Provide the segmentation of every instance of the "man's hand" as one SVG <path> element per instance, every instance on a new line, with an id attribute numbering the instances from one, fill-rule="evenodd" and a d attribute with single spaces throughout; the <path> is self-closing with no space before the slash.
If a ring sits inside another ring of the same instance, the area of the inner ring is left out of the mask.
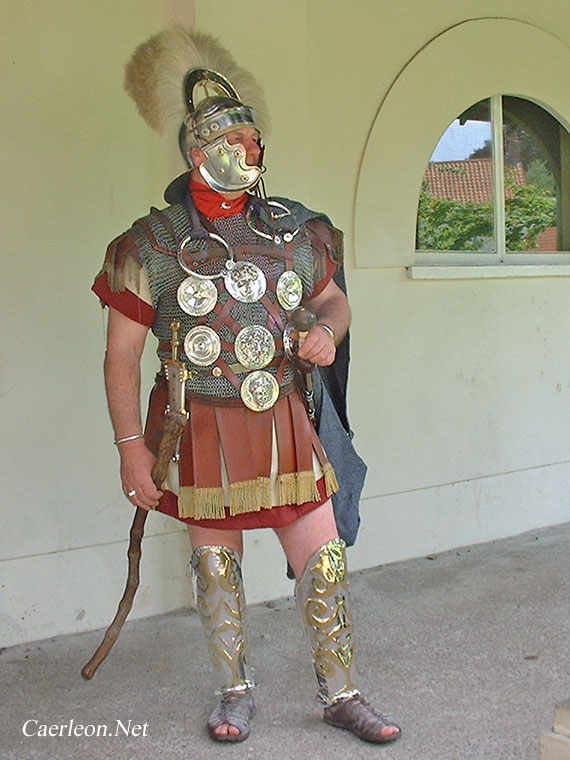
<path id="1" fill-rule="evenodd" d="M 111 307 L 109 313 L 105 367 L 105 380 L 108 402 L 116 439 L 129 438 L 141 431 L 140 396 L 140 363 L 148 328 L 130 319 Z M 147 510 L 157 505 L 161 494 L 152 481 L 151 472 L 156 458 L 146 447 L 143 438 L 135 438 L 118 444 L 121 461 L 120 472 L 123 491 L 132 504 Z"/>
<path id="2" fill-rule="evenodd" d="M 131 441 L 119 445 L 121 462 L 120 467 L 120 472 L 123 491 L 132 504 L 147 510 L 156 507 L 162 494 L 156 487 L 151 476 L 151 472 L 156 459 L 152 452 L 146 447 L 142 439 Z M 133 490 L 135 493 L 129 497 Z"/>
<path id="3" fill-rule="evenodd" d="M 332 364 L 335 358 L 336 352 L 336 348 L 329 332 L 318 324 L 309 330 L 303 343 L 298 352 L 299 358 L 313 363 L 319 366 L 328 366 Z"/>
<path id="4" fill-rule="evenodd" d="M 350 321 L 350 309 L 345 295 L 332 279 L 319 295 L 307 301 L 305 305 L 317 314 L 317 323 L 308 333 L 302 347 L 298 351 L 299 358 L 310 361 L 320 366 L 329 366 L 334 361 L 336 354 L 336 347 L 331 335 L 322 325 L 327 325 L 333 332 L 337 345 L 341 342 L 347 331 Z"/>

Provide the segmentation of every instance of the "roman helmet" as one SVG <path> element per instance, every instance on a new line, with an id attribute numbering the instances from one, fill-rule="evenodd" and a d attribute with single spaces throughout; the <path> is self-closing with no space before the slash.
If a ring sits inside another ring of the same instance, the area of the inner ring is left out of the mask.
<path id="1" fill-rule="evenodd" d="M 267 128 L 266 106 L 261 86 L 250 73 L 238 66 L 229 53 L 211 36 L 174 26 L 155 35 L 138 47 L 126 67 L 125 86 L 142 116 L 155 131 L 162 133 L 172 124 L 176 124 L 180 149 L 187 165 L 191 166 L 190 154 L 192 147 L 199 147 L 208 158 L 198 169 L 208 186 L 219 192 L 230 192 L 253 189 L 258 183 L 264 170 L 263 165 L 251 166 L 246 163 L 246 149 L 240 144 L 229 144 L 227 138 L 228 133 L 245 126 L 255 129 L 261 136 Z"/>

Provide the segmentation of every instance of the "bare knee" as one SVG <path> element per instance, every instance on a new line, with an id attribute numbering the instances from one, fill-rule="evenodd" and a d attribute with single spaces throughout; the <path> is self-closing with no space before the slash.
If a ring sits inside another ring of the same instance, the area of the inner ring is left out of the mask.
<path id="1" fill-rule="evenodd" d="M 296 578 L 300 577 L 309 559 L 327 542 L 338 537 L 338 531 L 335 522 L 331 499 L 324 504 L 304 515 L 290 525 L 275 530 Z"/>
<path id="2" fill-rule="evenodd" d="M 238 530 L 226 530 L 210 528 L 206 528 L 194 525 L 188 525 L 188 531 L 193 551 L 203 546 L 223 546 L 235 551 L 241 558 L 243 555 L 243 543 L 242 532 Z"/>

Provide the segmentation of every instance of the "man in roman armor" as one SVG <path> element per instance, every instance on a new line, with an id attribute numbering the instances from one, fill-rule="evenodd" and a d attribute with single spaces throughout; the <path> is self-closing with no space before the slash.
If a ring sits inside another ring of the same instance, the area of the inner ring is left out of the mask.
<path id="1" fill-rule="evenodd" d="M 264 105 L 260 87 L 214 39 L 176 26 L 152 37 L 137 49 L 127 67 L 126 86 L 146 121 L 159 132 L 173 119 L 179 129 L 179 144 L 190 169 L 166 189 L 167 208 L 150 212 L 111 243 L 92 290 L 109 309 L 105 377 L 109 407 L 119 453 L 122 490 L 133 505 L 143 510 L 156 509 L 188 524 L 193 553 L 190 565 L 195 579 L 196 603 L 218 678 L 219 701 L 207 724 L 213 741 L 241 741 L 247 737 L 254 712 L 252 673 L 244 623 L 245 603 L 241 574 L 242 530 L 269 527 L 276 531 L 295 579 L 295 595 L 314 666 L 325 721 L 371 742 L 394 741 L 401 733 L 393 721 L 366 703 L 352 680 L 353 642 L 344 539 L 353 543 L 358 525 L 357 505 L 365 468 L 352 449 L 343 401 L 346 379 L 346 335 L 351 318 L 342 280 L 342 236 L 325 217 L 287 199 L 266 198 L 262 189 Z M 151 476 L 170 402 L 168 362 L 174 358 L 183 365 L 186 424 L 160 490 Z M 156 337 L 162 369 L 155 380 L 143 433 L 140 405 L 140 360 L 149 328 Z M 315 315 L 306 328 L 294 328 L 297 357 L 287 347 L 298 308 Z M 303 392 L 299 387 L 300 367 L 319 367 Z"/>

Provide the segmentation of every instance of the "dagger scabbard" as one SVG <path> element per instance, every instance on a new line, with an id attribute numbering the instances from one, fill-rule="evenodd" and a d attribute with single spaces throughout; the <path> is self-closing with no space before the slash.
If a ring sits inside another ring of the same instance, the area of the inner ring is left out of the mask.
<path id="1" fill-rule="evenodd" d="M 158 489 L 160 489 L 167 475 L 169 463 L 173 458 L 175 454 L 178 441 L 188 418 L 187 413 L 179 411 L 166 413 L 163 432 L 156 461 L 152 471 L 152 479 Z"/>

